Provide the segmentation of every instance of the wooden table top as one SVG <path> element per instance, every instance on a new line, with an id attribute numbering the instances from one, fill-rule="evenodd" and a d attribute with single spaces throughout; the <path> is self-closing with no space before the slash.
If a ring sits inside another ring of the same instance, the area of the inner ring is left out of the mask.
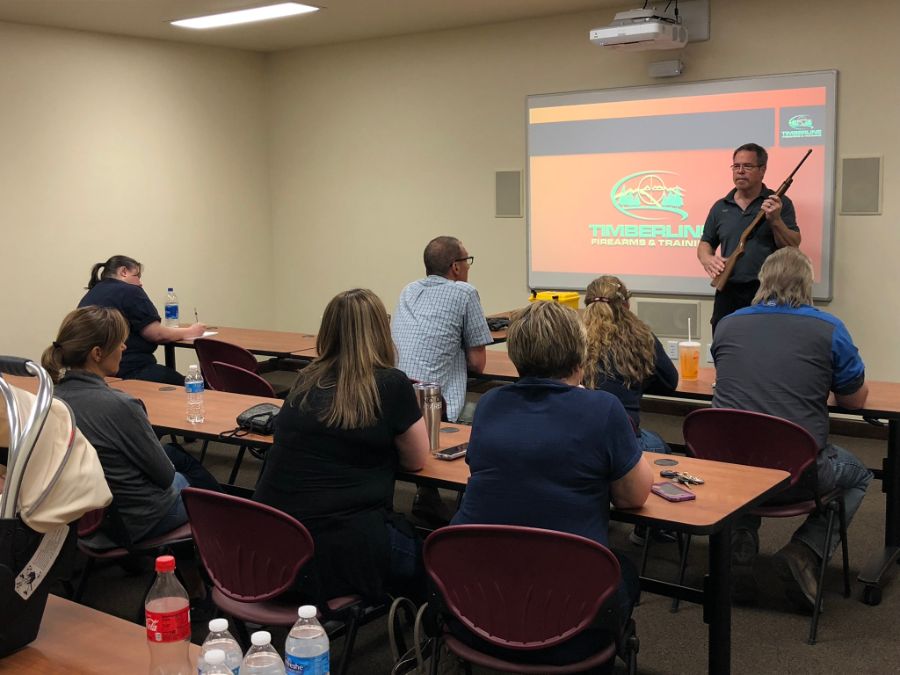
<path id="1" fill-rule="evenodd" d="M 400 474 L 400 478 L 414 482 L 457 490 L 466 485 L 469 477 L 469 468 L 464 457 L 449 461 L 437 459 L 429 454 L 423 469 L 417 472 L 407 472 Z M 459 424 L 441 423 L 440 448 L 445 449 L 469 441 L 471 427 Z"/>
<path id="2" fill-rule="evenodd" d="M 33 394 L 37 393 L 39 381 L 37 377 L 23 376 L 18 376 L 7 374 L 3 374 L 3 378 L 11 385 L 15 387 L 29 392 Z M 8 447 L 9 443 L 9 431 L 5 405 L 0 405 L 0 447 Z M 119 378 L 112 377 L 110 378 L 105 378 L 107 382 L 119 382 Z"/>
<path id="3" fill-rule="evenodd" d="M 148 673 L 150 660 L 145 629 L 141 626 L 55 596 L 50 595 L 37 638 L 28 646 L 0 660 L 0 672 L 18 675 L 42 675 L 53 672 L 90 675 L 119 675 Z M 195 664 L 201 650 L 197 645 L 189 645 L 191 662 Z"/>
<path id="4" fill-rule="evenodd" d="M 204 392 L 205 421 L 200 424 L 192 424 L 186 421 L 186 395 L 184 388 L 152 382 L 136 380 L 123 380 L 111 383 L 112 387 L 128 393 L 144 402 L 152 425 L 158 430 L 168 431 L 203 438 L 216 438 L 218 434 L 235 429 L 237 415 L 254 405 L 261 403 L 269 403 L 279 406 L 284 402 L 276 398 L 257 397 L 210 390 Z M 260 445 L 271 443 L 271 437 L 254 434 L 240 437 L 241 443 Z"/>
<path id="5" fill-rule="evenodd" d="M 860 410 L 847 410 L 837 407 L 832 395 L 829 399 L 829 406 L 833 412 L 861 415 L 868 417 L 879 417 L 896 418 L 900 417 L 900 383 L 883 381 L 867 380 L 869 394 L 864 408 Z M 676 391 L 670 395 L 653 394 L 658 398 L 677 397 L 708 401 L 712 399 L 716 374 L 715 367 L 700 367 L 697 380 L 688 380 L 680 379 Z M 506 351 L 496 350 L 487 350 L 487 360 L 484 372 L 476 376 L 481 379 L 512 380 L 518 379 L 518 374 Z"/>
<path id="6" fill-rule="evenodd" d="M 490 379 L 514 381 L 519 379 L 519 374 L 509 357 L 507 351 L 494 349 L 485 349 L 486 357 L 486 363 L 483 373 L 475 376 L 481 379 L 486 378 Z"/>
<path id="7" fill-rule="evenodd" d="M 683 502 L 671 502 L 651 493 L 644 506 L 638 509 L 622 510 L 613 509 L 613 519 L 631 522 L 658 523 L 698 534 L 711 533 L 738 510 L 761 503 L 788 483 L 789 473 L 782 471 L 692 458 L 651 453 L 643 453 L 653 468 L 655 482 L 665 481 L 658 475 L 661 470 L 671 468 L 704 478 L 705 484 L 691 487 L 697 499 Z M 469 468 L 464 460 L 442 461 L 429 457 L 423 470 L 419 472 L 402 474 L 402 478 L 414 481 L 433 484 L 451 489 L 464 489 L 469 479 Z M 443 424 L 441 428 L 458 427 L 460 432 L 448 438 L 442 433 L 441 448 L 448 447 L 468 439 L 470 429 L 464 426 Z M 675 467 L 661 466 L 652 463 L 659 459 L 673 459 L 679 463 Z"/>
<path id="8" fill-rule="evenodd" d="M 209 330 L 213 330 L 218 333 L 209 337 L 238 345 L 257 355 L 279 356 L 286 357 L 295 352 L 311 349 L 315 347 L 315 336 L 307 333 L 277 331 L 219 326 L 214 328 L 210 326 Z M 180 347 L 193 348 L 193 339 L 177 341 L 171 344 Z"/>
<path id="9" fill-rule="evenodd" d="M 19 376 L 3 374 L 3 379 L 5 380 L 11 385 L 29 392 L 33 394 L 37 394 L 38 385 L 39 381 L 37 377 Z M 119 382 L 122 378 L 112 377 L 104 378 L 107 383 Z"/>

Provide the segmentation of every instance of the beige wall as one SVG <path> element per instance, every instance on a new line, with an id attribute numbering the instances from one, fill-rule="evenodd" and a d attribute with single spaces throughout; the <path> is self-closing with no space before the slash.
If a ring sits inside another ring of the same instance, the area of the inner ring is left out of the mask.
<path id="1" fill-rule="evenodd" d="M 175 285 L 184 308 L 198 307 L 202 319 L 224 324 L 316 330 L 323 305 L 334 293 L 357 284 L 372 287 L 391 309 L 403 284 L 422 275 L 421 250 L 428 238 L 445 232 L 460 236 L 477 259 L 471 276 L 488 311 L 514 307 L 525 299 L 525 220 L 493 218 L 493 175 L 496 170 L 525 168 L 524 100 L 528 94 L 648 84 L 645 64 L 671 54 L 606 52 L 588 44 L 586 31 L 611 19 L 612 10 L 278 53 L 269 55 L 0 24 L 0 230 L 3 242 L 0 352 L 37 356 L 65 312 L 77 302 L 92 262 L 122 251 L 146 262 L 145 286 L 159 305 L 167 285 Z M 900 90 L 880 64 L 900 63 L 900 46 L 891 29 L 900 21 L 900 4 L 859 0 L 849 12 L 845 3 L 712 2 L 711 41 L 688 45 L 682 56 L 688 68 L 682 81 L 836 68 L 839 72 L 839 156 L 884 154 L 884 215 L 876 217 L 836 217 L 833 311 L 845 320 L 861 348 L 872 379 L 900 379 L 900 363 L 894 358 L 893 329 L 900 314 L 900 288 L 893 280 L 900 233 L 891 189 L 898 181 L 896 120 Z"/>
<path id="2" fill-rule="evenodd" d="M 477 259 L 471 275 L 488 312 L 519 305 L 525 300 L 525 220 L 493 218 L 493 175 L 495 170 L 525 168 L 524 100 L 528 94 L 649 84 L 645 64 L 671 54 L 607 52 L 588 44 L 587 30 L 612 18 L 608 11 L 279 53 L 272 57 L 268 71 L 275 286 L 280 327 L 315 330 L 325 302 L 337 291 L 356 285 L 371 286 L 392 308 L 403 284 L 422 275 L 421 250 L 430 237 L 448 232 L 460 236 Z M 900 235 L 898 209 L 890 188 L 898 182 L 900 138 L 894 130 L 900 90 L 879 64 L 900 63 L 900 46 L 892 28 L 900 22 L 900 5 L 869 0 L 853 3 L 790 3 L 768 0 L 749 4 L 712 0 L 711 41 L 691 44 L 684 51 L 685 81 L 827 69 L 839 69 L 839 156 L 884 154 L 884 216 L 836 218 L 834 300 L 829 309 L 844 319 L 859 345 L 873 379 L 900 379 L 892 332 L 900 312 L 900 287 L 892 281 Z M 730 186 L 728 172 L 722 172 L 723 193 Z M 703 315 L 708 318 L 712 303 L 704 302 Z"/>
<path id="3" fill-rule="evenodd" d="M 264 57 L 257 54 L 5 24 L 0 23 L 0 232 L 2 236 L 2 294 L 0 300 L 0 352 L 36 358 L 53 337 L 62 317 L 81 297 L 92 264 L 120 252 L 145 262 L 144 288 L 159 307 L 163 304 L 166 286 L 174 286 L 188 315 L 196 305 L 202 320 L 264 326 L 271 322 L 266 302 L 271 284 L 268 183 L 264 129 Z"/>

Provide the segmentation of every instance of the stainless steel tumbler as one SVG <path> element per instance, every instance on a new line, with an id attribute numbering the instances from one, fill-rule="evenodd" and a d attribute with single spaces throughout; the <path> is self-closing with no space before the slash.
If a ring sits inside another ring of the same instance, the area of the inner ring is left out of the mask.
<path id="1" fill-rule="evenodd" d="M 440 384 L 432 383 L 415 383 L 414 386 L 430 440 L 430 448 L 433 453 L 439 451 L 440 441 L 440 429 L 442 413 L 442 401 Z"/>

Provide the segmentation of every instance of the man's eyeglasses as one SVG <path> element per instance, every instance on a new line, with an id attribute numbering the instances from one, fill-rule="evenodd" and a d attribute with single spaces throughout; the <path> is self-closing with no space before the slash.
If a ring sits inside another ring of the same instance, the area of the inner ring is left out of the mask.
<path id="1" fill-rule="evenodd" d="M 743 164 L 732 164 L 730 168 L 731 168 L 733 172 L 744 171 L 750 171 L 759 168 L 763 165 L 755 164 L 749 164 L 745 163 Z"/>
<path id="2" fill-rule="evenodd" d="M 461 262 L 465 261 L 469 266 L 472 266 L 474 262 L 474 256 L 467 256 L 469 257 L 455 259 L 454 262 Z"/>

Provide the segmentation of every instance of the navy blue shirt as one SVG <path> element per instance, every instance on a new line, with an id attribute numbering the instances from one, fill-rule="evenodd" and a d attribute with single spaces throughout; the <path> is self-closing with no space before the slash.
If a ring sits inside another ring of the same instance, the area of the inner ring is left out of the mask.
<path id="1" fill-rule="evenodd" d="M 775 192 L 763 185 L 761 194 L 749 204 L 745 211 L 734 200 L 736 189 L 732 189 L 725 197 L 717 201 L 710 210 L 704 228 L 701 241 L 708 243 L 714 251 L 721 245 L 721 255 L 726 258 L 736 249 L 741 235 L 760 210 L 762 203 Z M 729 281 L 739 283 L 755 281 L 763 262 L 777 247 L 771 227 L 765 217 L 745 244 L 744 254 L 738 259 Z M 782 205 L 781 218 L 789 230 L 798 231 L 795 211 L 792 201 L 786 196 L 781 196 Z"/>
<path id="2" fill-rule="evenodd" d="M 611 483 L 625 476 L 642 457 L 629 419 L 618 399 L 605 392 L 573 387 L 559 381 L 526 377 L 513 384 L 488 391 L 480 400 L 475 413 L 467 457 L 471 473 L 461 506 L 452 524 L 504 524 L 536 527 L 577 534 L 607 546 Z"/>
<path id="3" fill-rule="evenodd" d="M 130 332 L 126 342 L 126 350 L 123 355 L 117 376 L 125 378 L 130 373 L 157 362 L 153 355 L 158 345 L 143 338 L 140 333 L 147 325 L 161 321 L 160 315 L 142 287 L 115 279 L 105 279 L 89 290 L 78 304 L 78 308 L 92 305 L 117 309 L 123 314 L 129 325 Z"/>
<path id="4" fill-rule="evenodd" d="M 827 400 L 830 392 L 849 396 L 859 390 L 864 382 L 865 367 L 849 333 L 842 322 L 834 316 L 807 305 L 796 307 L 764 303 L 741 309 L 722 319 L 717 327 L 712 347 L 716 370 L 716 382 L 713 406 L 749 410 L 781 417 L 802 426 L 815 437 L 821 449 L 826 445 L 829 427 Z"/>
<path id="5" fill-rule="evenodd" d="M 633 422 L 636 433 L 640 426 L 640 402 L 644 393 L 670 394 L 677 388 L 679 378 L 677 370 L 659 340 L 654 336 L 654 372 L 642 382 L 627 387 L 620 373 L 606 374 L 598 371 L 596 389 L 606 391 L 619 399 Z"/>

